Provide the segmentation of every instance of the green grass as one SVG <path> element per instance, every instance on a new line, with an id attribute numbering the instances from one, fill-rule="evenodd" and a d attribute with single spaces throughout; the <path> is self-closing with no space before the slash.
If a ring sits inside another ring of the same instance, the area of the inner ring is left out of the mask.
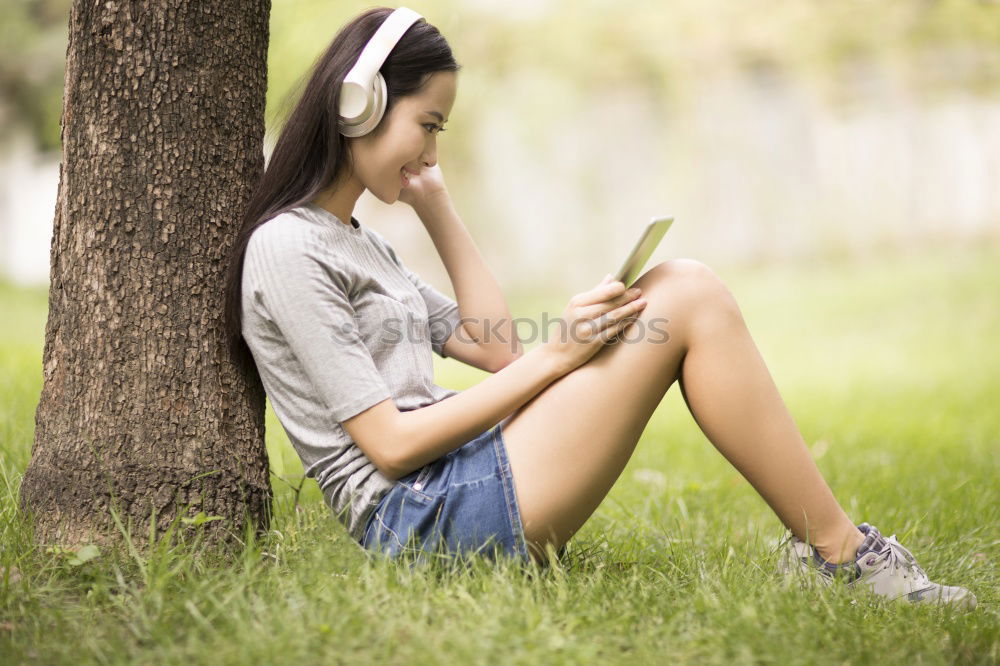
<path id="1" fill-rule="evenodd" d="M 29 454 L 38 391 L 46 293 L 0 286 L 0 301 L 13 326 L 0 331 L 0 560 L 0 578 L 0 663 L 335 663 L 370 662 L 575 663 L 585 661 L 660 663 L 670 661 L 804 663 L 996 662 L 999 656 L 997 611 L 1000 479 L 1000 353 L 995 336 L 1000 327 L 1000 249 L 989 246 L 963 250 L 941 250 L 865 263 L 831 262 L 807 266 L 719 271 L 737 296 L 752 332 L 825 476 L 854 520 L 873 522 L 911 548 L 934 579 L 972 587 L 981 601 L 975 613 L 872 604 L 839 590 L 816 592 L 781 586 L 772 572 L 771 547 L 782 527 L 744 480 L 713 449 L 694 424 L 675 388 L 650 421 L 636 454 L 606 502 L 572 543 L 565 563 L 535 574 L 508 565 L 416 569 L 367 559 L 326 511 L 311 479 L 294 502 L 302 468 L 270 411 L 268 445 L 276 478 L 275 523 L 268 537 L 224 558 L 191 540 L 163 541 L 148 555 L 101 552 L 91 559 L 35 550 L 16 507 L 17 487 Z M 461 389 L 481 379 L 482 373 L 438 358 L 439 383 Z M 538 307 L 561 312 L 561 299 L 511 305 L 516 316 L 536 315 Z"/>

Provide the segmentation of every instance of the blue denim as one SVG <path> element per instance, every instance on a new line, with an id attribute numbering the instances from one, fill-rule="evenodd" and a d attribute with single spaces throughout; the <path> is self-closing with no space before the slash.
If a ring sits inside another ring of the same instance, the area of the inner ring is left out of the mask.
<path id="1" fill-rule="evenodd" d="M 394 558 L 405 553 L 416 554 L 419 560 L 426 553 L 466 556 L 479 554 L 492 558 L 498 552 L 530 562 L 501 425 L 497 424 L 455 450 L 400 479 L 381 500 L 368 521 L 361 544 L 366 549 Z"/>

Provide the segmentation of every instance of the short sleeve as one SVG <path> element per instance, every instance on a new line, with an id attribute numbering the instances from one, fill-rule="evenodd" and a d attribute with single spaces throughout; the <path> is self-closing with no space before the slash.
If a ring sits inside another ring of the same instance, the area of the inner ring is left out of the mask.
<path id="1" fill-rule="evenodd" d="M 427 307 L 431 346 L 434 352 L 442 357 L 447 358 L 443 348 L 445 343 L 459 325 L 461 319 L 457 303 L 425 281 L 418 275 L 405 266 L 389 243 L 377 232 L 371 230 L 373 235 L 382 245 L 409 280 L 419 291 Z"/>
<path id="2" fill-rule="evenodd" d="M 244 271 L 252 270 L 262 304 L 329 412 L 337 421 L 341 422 L 392 396 L 361 337 L 353 308 L 348 298 L 348 287 L 344 273 L 338 268 L 320 234 L 291 225 L 282 228 L 268 226 L 281 224 L 274 221 L 263 224 L 250 238 Z"/>

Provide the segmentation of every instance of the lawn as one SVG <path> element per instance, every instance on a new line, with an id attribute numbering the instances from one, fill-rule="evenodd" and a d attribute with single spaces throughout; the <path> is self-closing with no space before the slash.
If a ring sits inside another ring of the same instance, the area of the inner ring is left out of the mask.
<path id="1" fill-rule="evenodd" d="M 996 663 L 1000 657 L 997 604 L 1000 533 L 1000 345 L 1000 247 L 984 244 L 964 249 L 939 248 L 880 259 L 815 261 L 807 265 L 718 270 L 730 286 L 817 463 L 852 518 L 872 522 L 910 548 L 934 580 L 971 587 L 981 602 L 974 613 L 877 603 L 839 588 L 821 592 L 782 585 L 773 571 L 773 546 L 783 528 L 763 502 L 702 436 L 674 387 L 655 414 L 619 484 L 570 546 L 564 562 L 538 573 L 507 564 L 419 568 L 369 559 L 349 540 L 322 504 L 313 480 L 295 500 L 301 467 L 272 413 L 268 414 L 268 440 L 276 497 L 273 530 L 229 557 L 207 552 L 195 542 L 163 542 L 147 555 L 105 552 L 55 553 L 33 549 L 15 497 L 30 452 L 45 316 L 45 291 L 0 286 L 7 323 L 0 331 L 0 573 L 0 663 L 575 663 L 588 661 L 642 663 Z M 460 389 L 481 380 L 483 373 L 437 358 L 438 383 Z M 566 298 L 512 302 L 514 316 L 537 317 L 542 308 L 559 313 Z"/>

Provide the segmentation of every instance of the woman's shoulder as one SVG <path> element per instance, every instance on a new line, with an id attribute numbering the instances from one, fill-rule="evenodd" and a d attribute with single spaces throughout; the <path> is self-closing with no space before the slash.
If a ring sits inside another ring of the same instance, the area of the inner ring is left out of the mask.
<path id="1" fill-rule="evenodd" d="M 362 228 L 364 232 L 370 240 L 371 244 L 376 247 L 381 249 L 390 259 L 393 263 L 400 264 L 397 252 L 391 242 L 384 236 L 371 227 L 366 225 Z"/>
<path id="2" fill-rule="evenodd" d="M 314 287 L 318 284 L 336 284 L 342 287 L 350 282 L 350 277 L 355 272 L 337 246 L 336 238 L 330 232 L 295 214 L 294 210 L 277 215 L 258 226 L 250 235 L 243 260 L 244 290 L 270 292 L 288 296 L 309 285 Z"/>
<path id="3" fill-rule="evenodd" d="M 285 254 L 320 250 L 333 244 L 335 240 L 329 230 L 314 221 L 299 208 L 293 208 L 271 218 L 260 225 L 251 233 L 247 247 L 248 256 L 257 255 L 263 252 Z"/>

